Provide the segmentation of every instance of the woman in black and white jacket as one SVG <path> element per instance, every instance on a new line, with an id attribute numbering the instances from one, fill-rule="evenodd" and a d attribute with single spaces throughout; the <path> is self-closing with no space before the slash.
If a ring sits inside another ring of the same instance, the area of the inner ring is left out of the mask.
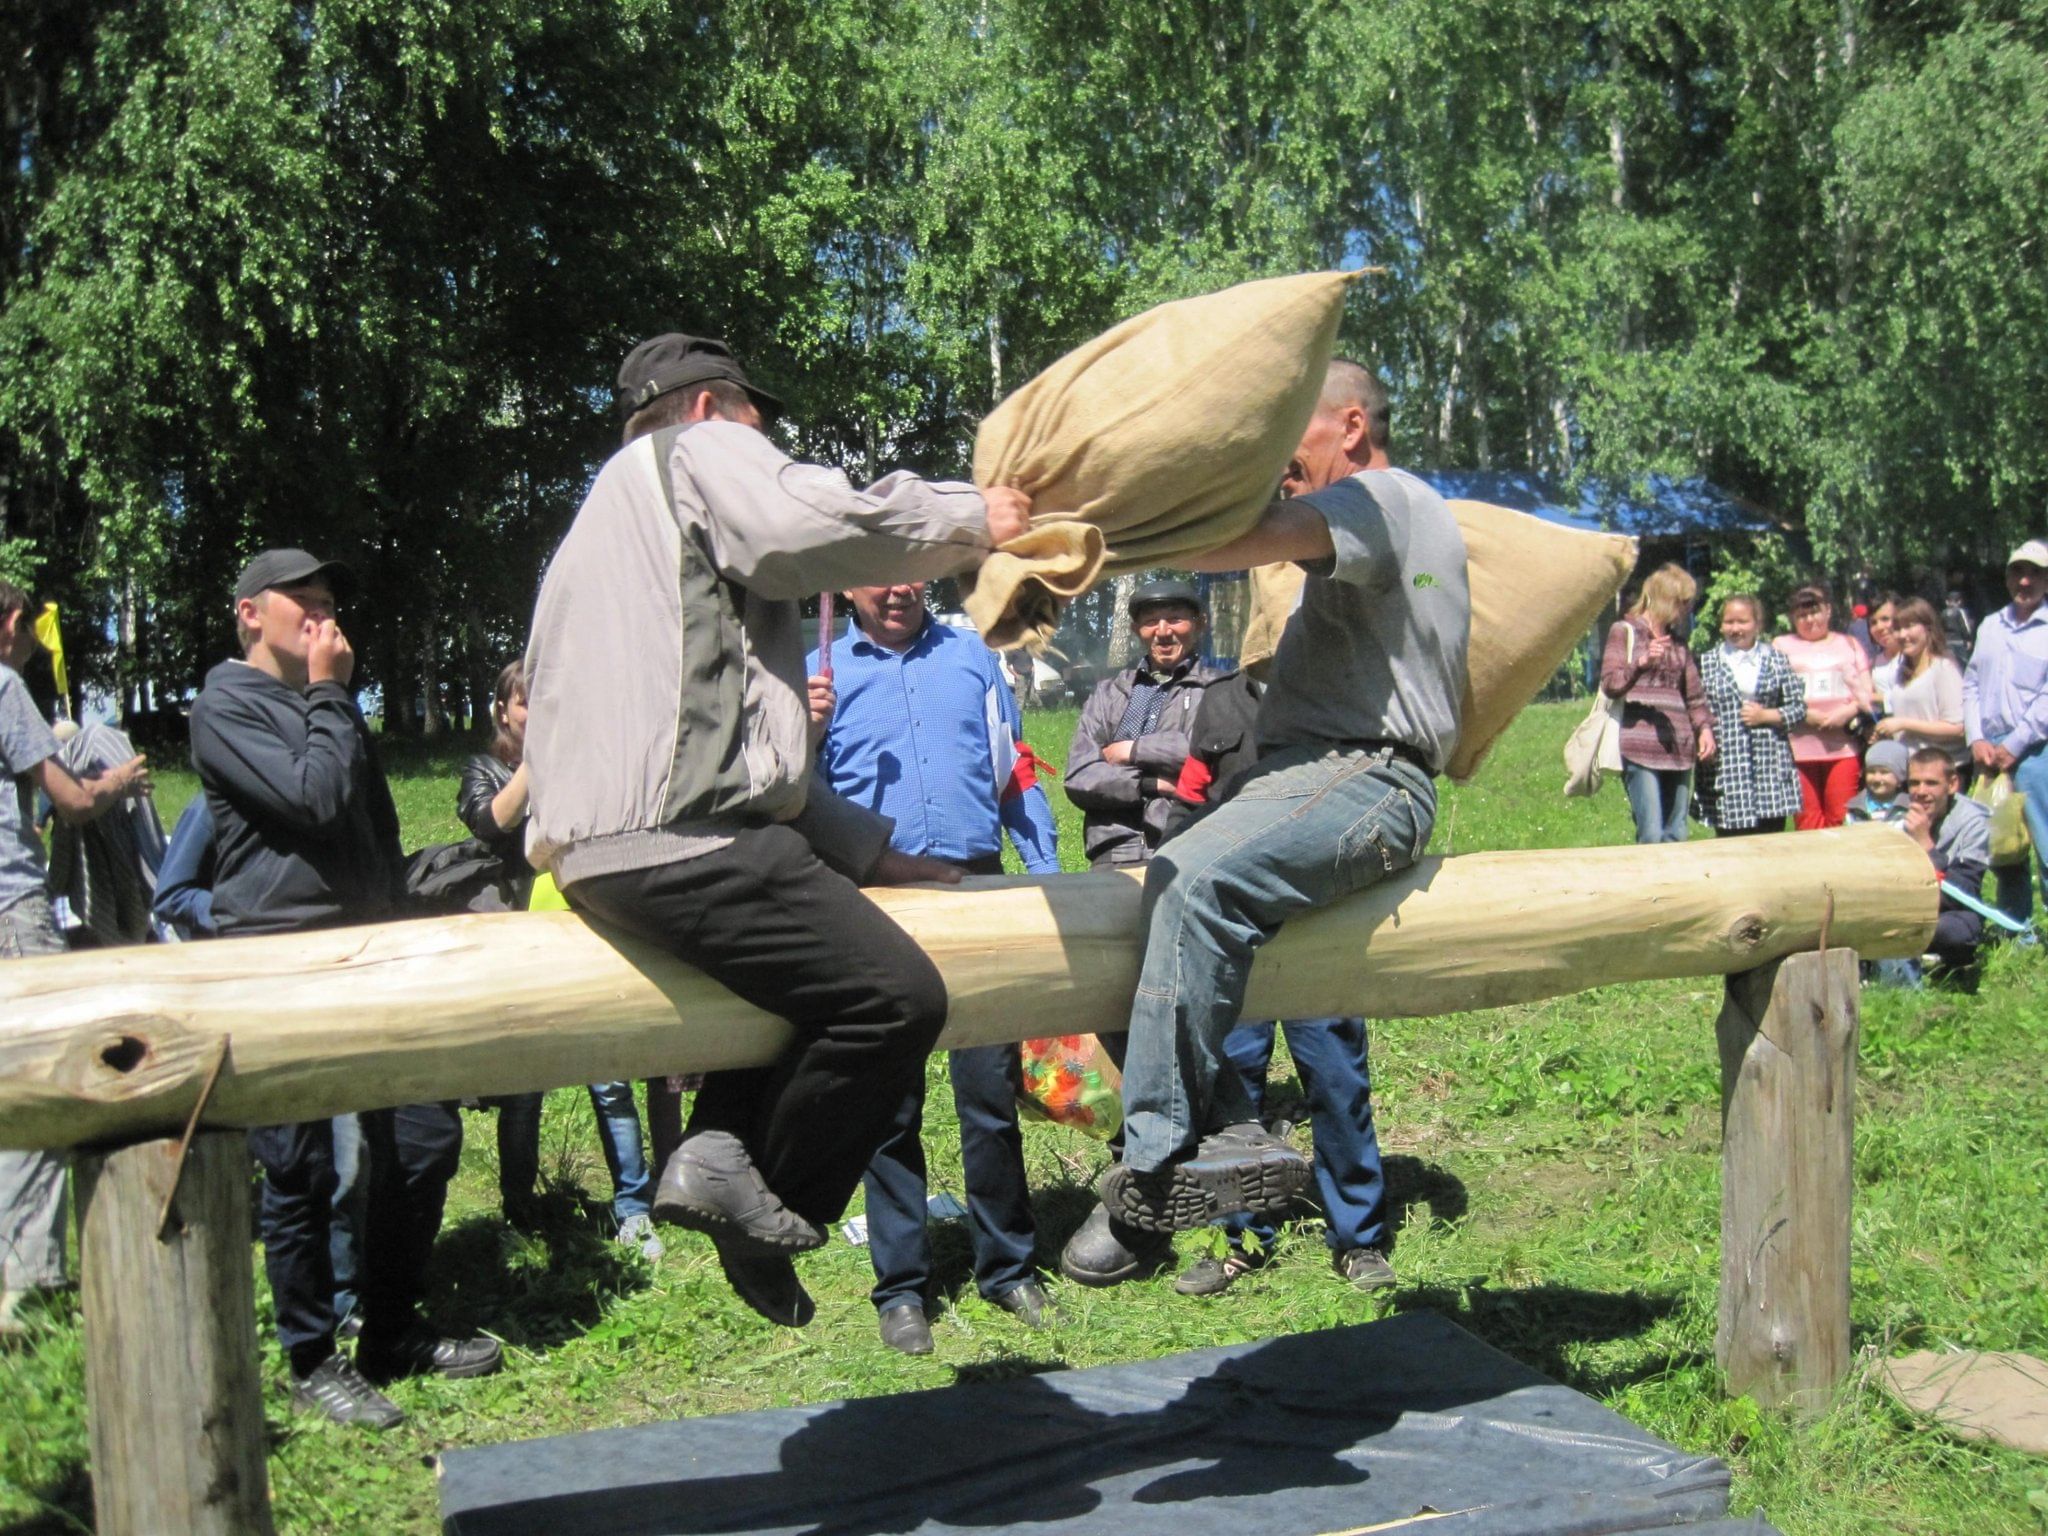
<path id="1" fill-rule="evenodd" d="M 1804 686 L 1786 657 L 1773 646 L 1759 643 L 1764 610 L 1754 595 L 1738 594 L 1724 600 L 1721 615 L 1722 644 L 1701 657 L 1701 679 L 1713 716 L 1718 758 L 1704 769 L 1697 792 L 1696 815 L 1722 837 L 1781 831 L 1800 808 L 1800 786 L 1786 732 L 1805 718 Z"/>

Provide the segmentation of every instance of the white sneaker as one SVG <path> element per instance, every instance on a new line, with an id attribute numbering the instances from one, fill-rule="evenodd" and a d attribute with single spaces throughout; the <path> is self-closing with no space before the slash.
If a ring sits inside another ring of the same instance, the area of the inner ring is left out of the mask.
<path id="1" fill-rule="evenodd" d="M 650 1262 L 658 1261 L 665 1254 L 665 1246 L 656 1232 L 650 1217 L 644 1214 L 635 1214 L 621 1224 L 617 1236 L 619 1243 L 628 1246 L 637 1246 L 642 1256 Z"/>
<path id="2" fill-rule="evenodd" d="M 28 1293 L 24 1290 L 0 1289 L 0 1337 L 22 1337 L 28 1332 L 27 1326 L 17 1315 L 18 1308 Z"/>

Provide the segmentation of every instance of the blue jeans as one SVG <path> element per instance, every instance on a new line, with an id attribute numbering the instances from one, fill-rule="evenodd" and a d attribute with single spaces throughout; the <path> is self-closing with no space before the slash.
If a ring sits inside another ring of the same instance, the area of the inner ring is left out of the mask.
<path id="1" fill-rule="evenodd" d="M 1158 1170 L 1189 1154 L 1206 1131 L 1257 1118 L 1242 1078 L 1224 1059 L 1223 1041 L 1238 1023 L 1254 954 L 1291 915 L 1323 906 L 1411 866 L 1422 855 L 1434 823 L 1437 795 L 1430 775 L 1386 750 L 1295 748 L 1274 752 L 1260 762 L 1233 795 L 1163 844 L 1147 867 L 1145 892 L 1146 948 L 1133 1008 L 1125 1063 L 1126 1163 L 1139 1172 Z"/>
<path id="2" fill-rule="evenodd" d="M 618 1223 L 651 1213 L 653 1178 L 646 1157 L 641 1125 L 631 1082 L 592 1084 L 588 1089 L 613 1190 L 612 1209 Z M 498 1146 L 499 1150 L 501 1199 L 512 1204 L 531 1196 L 538 1169 L 538 1145 L 542 1094 L 508 1096 L 499 1107 Z"/>
<path id="3" fill-rule="evenodd" d="M 361 1122 L 355 1113 L 332 1118 L 332 1159 L 336 1185 L 331 1201 L 329 1241 L 334 1288 L 334 1318 L 337 1325 L 346 1321 L 358 1307 L 357 1285 L 361 1269 L 361 1249 L 369 1188 Z"/>
<path id="4" fill-rule="evenodd" d="M 60 1150 L 0 1151 L 0 1291 L 58 1287 L 64 1284 L 68 1153 Z M 68 947 L 58 930 L 49 900 L 39 892 L 26 895 L 0 910 L 0 960 L 66 953 Z"/>
<path id="5" fill-rule="evenodd" d="M 2027 797 L 2024 809 L 2027 826 L 2033 845 L 2033 856 L 2018 864 L 1995 869 L 1990 873 L 1995 883 L 1995 903 L 2002 911 L 2019 920 L 2030 920 L 2033 909 L 2033 884 L 2038 867 L 2044 887 L 2048 890 L 2048 747 L 2037 747 L 2019 760 L 2013 772 L 2015 788 Z"/>
<path id="6" fill-rule="evenodd" d="M 1337 1254 L 1359 1247 L 1385 1247 L 1385 1183 L 1371 1103 L 1367 1029 L 1361 1017 L 1290 1020 L 1281 1024 L 1311 1107 L 1315 1177 L 1327 1220 L 1326 1243 Z M 1241 1025 L 1226 1038 L 1225 1051 L 1255 1105 L 1262 1106 L 1275 1036 L 1273 1023 Z M 1271 1222 L 1241 1212 L 1222 1221 L 1236 1247 L 1239 1236 L 1248 1232 L 1257 1238 L 1261 1251 L 1270 1251 L 1277 1230 Z"/>
<path id="7" fill-rule="evenodd" d="M 1692 778 L 1691 770 L 1652 769 L 1626 760 L 1623 766 L 1624 785 L 1635 822 L 1638 844 L 1687 841 Z"/>
<path id="8" fill-rule="evenodd" d="M 960 1129 L 969 1226 L 977 1286 L 991 1300 L 1036 1277 L 1032 1259 L 1036 1234 L 1030 1205 L 1016 1105 L 1022 1074 L 1018 1047 L 1011 1043 L 951 1050 L 949 1068 Z M 924 1087 L 923 1079 L 905 1100 L 890 1135 L 878 1151 L 864 1177 L 870 1255 L 877 1278 L 871 1296 L 879 1311 L 908 1300 L 926 1305 L 932 1264 L 926 1212 L 927 1176 L 921 1133 Z"/>

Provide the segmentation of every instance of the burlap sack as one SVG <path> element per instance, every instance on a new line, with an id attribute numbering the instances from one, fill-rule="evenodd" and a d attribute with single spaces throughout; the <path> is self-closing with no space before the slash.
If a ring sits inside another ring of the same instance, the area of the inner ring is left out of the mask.
<path id="1" fill-rule="evenodd" d="M 964 609 L 993 648 L 1043 643 L 1057 626 L 1062 607 L 1105 575 L 1160 566 L 1214 548 L 1247 531 L 1269 501 L 1313 411 L 1327 368 L 1351 274 L 1320 273 L 1255 282 L 1150 309 L 1067 355 L 1002 402 L 976 434 L 975 482 L 1016 486 L 1032 496 L 1034 526 L 962 581 Z"/>
<path id="2" fill-rule="evenodd" d="M 1624 536 L 1567 529 L 1531 515 L 1480 502 L 1449 501 L 1466 543 L 1473 613 L 1461 734 L 1447 773 L 1460 781 L 1470 777 L 1508 724 L 1562 664 L 1635 566 L 1637 542 Z M 1300 566 L 1289 563 L 1253 569 L 1251 612 L 1239 650 L 1240 663 L 1251 668 L 1272 658 L 1305 579 Z"/>

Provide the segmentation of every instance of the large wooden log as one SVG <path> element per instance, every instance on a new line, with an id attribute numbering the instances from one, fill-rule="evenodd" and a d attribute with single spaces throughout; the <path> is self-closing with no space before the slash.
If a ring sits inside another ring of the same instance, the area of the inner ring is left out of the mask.
<path id="1" fill-rule="evenodd" d="M 180 1146 L 169 1139 L 81 1157 L 78 1167 L 81 1286 L 96 1528 L 104 1536 L 178 1532 L 199 1536 L 267 1536 L 271 1529 L 249 1242 L 249 1155 L 241 1133 L 202 1132 L 192 1141 L 180 1179 Z M 169 1197 L 168 1221 L 159 1235 L 159 1220 Z"/>
<path id="2" fill-rule="evenodd" d="M 188 1114 L 222 1033 L 232 1045 L 205 1120 L 215 1126 L 297 1121 L 388 1104 L 762 1063 L 779 1051 L 787 1027 L 647 946 L 602 935 L 571 915 L 512 915 L 431 920 L 296 935 L 11 962 L 0 973 L 0 1146 L 55 1146 L 165 1134 Z M 1246 1012 L 1268 1018 L 1354 1013 L 1391 1018 L 1481 1009 L 1642 979 L 1736 973 L 1818 945 L 1831 893 L 1833 941 L 1879 957 L 1919 954 L 1932 933 L 1939 898 L 1926 855 L 1894 828 L 1859 829 L 1667 846 L 1479 854 L 1427 860 L 1404 876 L 1289 924 L 1256 965 Z M 874 892 L 940 967 L 953 1001 L 946 1046 L 1122 1027 L 1139 968 L 1140 883 L 1128 874 L 1101 873 Z"/>
<path id="3" fill-rule="evenodd" d="M 1830 949 L 1824 953 L 1802 954 L 1729 980 L 1717 1030 L 1722 1070 L 1723 1124 L 1722 1274 L 1716 1352 L 1730 1395 L 1749 1395 L 1767 1407 L 1789 1402 L 1809 1416 L 1822 1408 L 1851 1365 L 1850 1268 L 1854 1097 L 1860 1000 L 1857 955 L 1848 949 Z"/>

